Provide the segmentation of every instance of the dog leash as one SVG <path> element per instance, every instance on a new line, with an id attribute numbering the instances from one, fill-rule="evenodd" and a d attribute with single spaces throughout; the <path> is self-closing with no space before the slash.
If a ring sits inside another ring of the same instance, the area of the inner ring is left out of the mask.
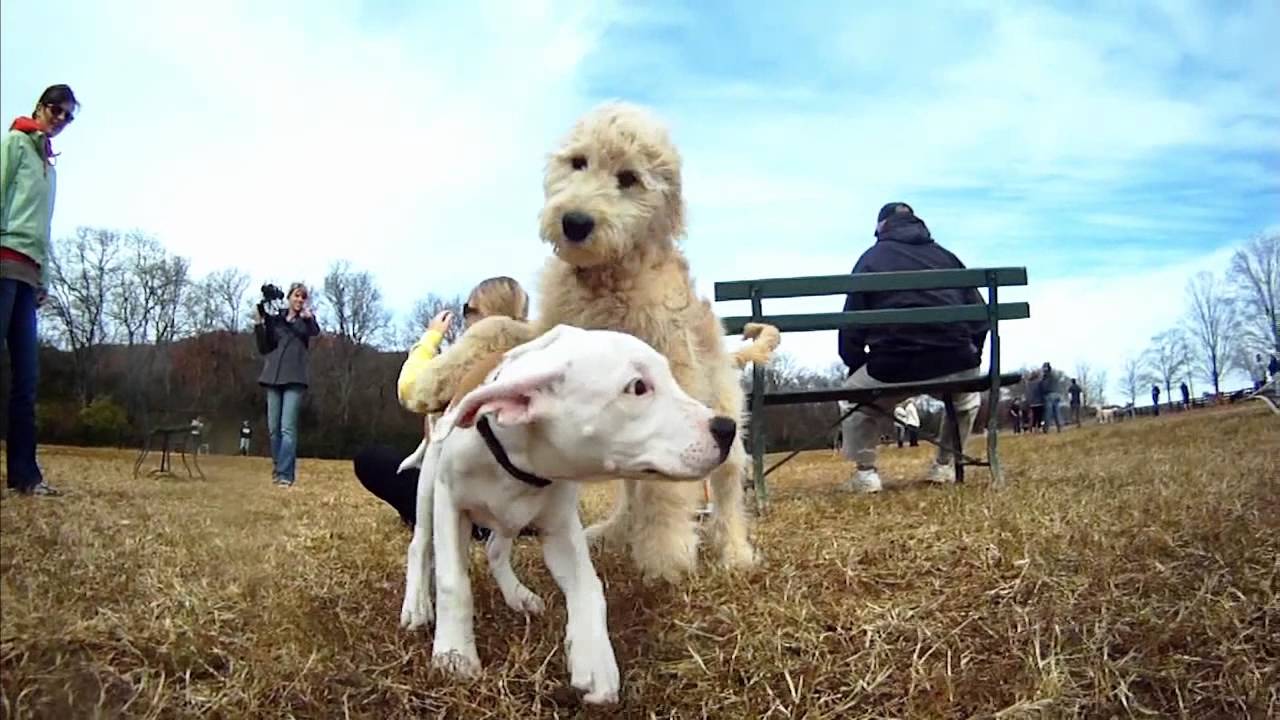
<path id="1" fill-rule="evenodd" d="M 544 488 L 550 485 L 552 481 L 522 470 L 514 465 L 493 432 L 487 416 L 483 416 L 474 424 L 497 462 L 510 474 L 517 479 L 536 488 Z"/>

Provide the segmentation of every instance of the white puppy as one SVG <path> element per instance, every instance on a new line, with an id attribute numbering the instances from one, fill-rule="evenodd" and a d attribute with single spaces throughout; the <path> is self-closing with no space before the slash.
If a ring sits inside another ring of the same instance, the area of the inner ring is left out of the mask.
<path id="1" fill-rule="evenodd" d="M 736 437 L 736 424 L 688 396 L 675 381 L 666 358 L 638 338 L 623 333 L 559 325 L 534 340 L 510 350 L 480 386 L 465 395 L 432 426 L 431 438 L 403 463 L 401 468 L 421 464 L 415 527 L 408 553 L 401 625 L 413 629 L 433 621 L 430 588 L 434 555 L 437 611 L 432 664 L 457 675 L 472 676 L 481 668 L 475 644 L 467 543 L 473 520 L 491 529 L 488 556 L 492 573 L 508 605 L 519 610 L 540 612 L 543 603 L 517 580 L 509 562 L 512 542 L 523 527 L 537 527 L 547 567 L 564 594 L 567 606 L 566 649 L 572 685 L 585 693 L 587 703 L 616 702 L 621 680 L 607 629 L 603 588 L 592 564 L 578 511 L 577 482 L 618 477 L 646 478 L 656 481 L 702 478 L 725 460 Z"/>

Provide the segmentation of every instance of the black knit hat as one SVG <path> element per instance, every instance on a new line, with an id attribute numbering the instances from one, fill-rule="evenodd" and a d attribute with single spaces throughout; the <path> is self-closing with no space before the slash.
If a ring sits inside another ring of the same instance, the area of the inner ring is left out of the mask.
<path id="1" fill-rule="evenodd" d="M 914 215 L 914 211 L 908 204 L 900 202 L 891 202 L 884 205 L 880 210 L 878 215 L 877 222 L 882 222 L 896 212 L 900 212 L 910 215 Z"/>

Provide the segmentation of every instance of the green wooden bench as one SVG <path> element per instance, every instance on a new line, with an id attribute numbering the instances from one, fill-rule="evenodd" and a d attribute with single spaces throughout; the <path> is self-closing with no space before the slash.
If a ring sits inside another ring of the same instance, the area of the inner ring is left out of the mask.
<path id="1" fill-rule="evenodd" d="M 990 366 L 986 377 L 941 383 L 923 383 L 889 389 L 855 390 L 842 388 L 765 392 L 763 367 L 754 366 L 748 423 L 754 468 L 754 480 L 758 512 L 764 512 L 767 502 L 766 476 L 796 455 L 798 450 L 765 470 L 764 408 L 770 406 L 845 401 L 853 404 L 841 419 L 858 410 L 877 410 L 871 403 L 888 394 L 926 394 L 941 397 L 955 433 L 949 440 L 955 456 L 957 481 L 963 481 L 965 465 L 989 467 L 995 484 L 1003 482 L 997 449 L 999 388 L 1020 382 L 1020 374 L 1000 374 L 998 321 L 1030 318 L 1030 308 L 1026 302 L 998 303 L 998 287 L 1027 285 L 1027 275 L 1024 267 L 1004 267 L 830 275 L 716 282 L 715 295 L 716 301 L 751 301 L 751 315 L 724 317 L 723 322 L 726 333 L 739 334 L 747 322 L 764 322 L 776 326 L 782 333 L 833 330 L 856 325 L 946 324 L 987 319 L 989 323 Z M 901 290 L 920 290 L 986 287 L 988 301 L 983 304 L 858 311 L 771 315 L 764 312 L 762 300 Z M 959 446 L 952 393 L 989 391 L 990 395 L 986 462 L 965 456 Z"/>

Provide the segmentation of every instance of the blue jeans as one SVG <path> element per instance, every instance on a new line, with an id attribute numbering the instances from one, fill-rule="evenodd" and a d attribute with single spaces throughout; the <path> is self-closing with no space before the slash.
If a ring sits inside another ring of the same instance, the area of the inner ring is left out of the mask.
<path id="1" fill-rule="evenodd" d="M 1061 396 L 1054 394 L 1048 394 L 1046 397 L 1046 412 L 1044 424 L 1044 428 L 1047 433 L 1051 422 L 1059 432 L 1061 431 L 1062 419 L 1062 413 Z"/>
<path id="2" fill-rule="evenodd" d="M 273 464 L 273 478 L 292 484 L 295 479 L 298 417 L 305 388 L 300 385 L 266 386 L 267 402 L 267 420 Z"/>
<path id="3" fill-rule="evenodd" d="M 9 487 L 24 489 L 38 485 L 43 479 L 36 461 L 36 439 L 35 406 L 38 378 L 38 345 L 36 291 L 32 286 L 14 279 L 1 279 L 0 284 L 0 343 L 7 344 L 12 372 L 7 422 L 6 452 L 7 483 Z"/>

